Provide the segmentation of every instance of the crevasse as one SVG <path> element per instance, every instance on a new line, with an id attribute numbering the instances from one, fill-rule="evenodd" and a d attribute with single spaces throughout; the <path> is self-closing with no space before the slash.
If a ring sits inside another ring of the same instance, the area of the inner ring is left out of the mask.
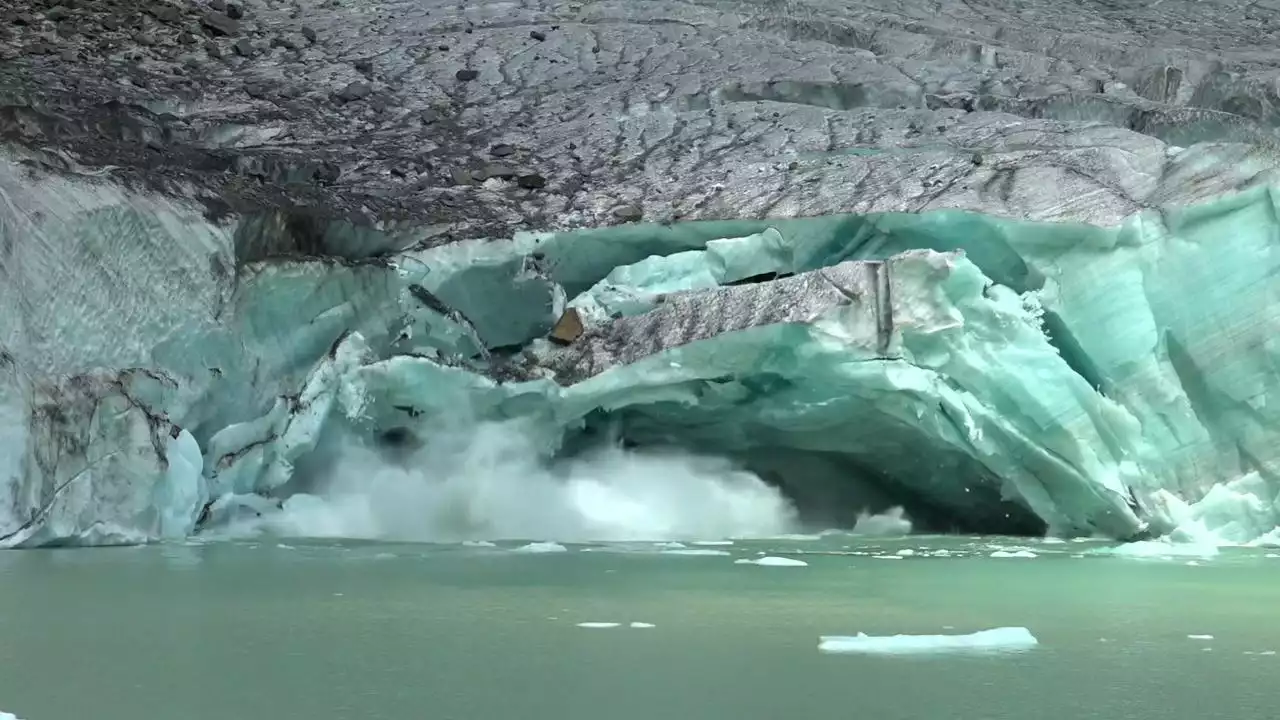
<path id="1" fill-rule="evenodd" d="M 1278 520 L 1276 320 L 1277 223 L 1274 189 L 1263 187 L 1194 207 L 1135 215 L 1117 228 L 1022 222 L 956 211 L 618 227 L 421 247 L 386 258 L 361 262 L 290 256 L 251 261 L 237 257 L 237 224 L 215 225 L 185 203 L 86 179 L 28 176 L 7 160 L 0 173 L 0 427 L 0 543 L 9 546 L 134 542 L 187 535 L 245 506 L 267 508 L 302 485 L 307 460 L 328 436 L 354 436 L 377 448 L 411 444 L 441 422 L 528 421 L 549 457 L 603 427 L 635 445 L 676 445 L 730 457 L 780 485 L 801 504 L 841 505 L 853 515 L 873 497 L 890 497 L 950 529 L 1135 538 L 1164 532 L 1208 533 L 1229 542 L 1270 542 Z"/>

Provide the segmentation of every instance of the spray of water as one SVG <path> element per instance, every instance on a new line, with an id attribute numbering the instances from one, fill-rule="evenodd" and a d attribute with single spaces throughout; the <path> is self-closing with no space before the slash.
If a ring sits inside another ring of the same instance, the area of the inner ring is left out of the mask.
<path id="1" fill-rule="evenodd" d="M 778 490 L 724 460 L 674 452 L 640 452 L 609 446 L 557 463 L 545 464 L 525 427 L 514 423 L 489 423 L 434 435 L 429 443 L 407 459 L 392 463 L 375 451 L 352 444 L 309 494 L 293 496 L 284 503 L 283 510 L 260 521 L 261 529 L 289 536 L 358 538 L 413 541 L 448 542 L 472 539 L 538 539 L 568 541 L 624 541 L 777 536 L 797 529 L 796 511 Z"/>

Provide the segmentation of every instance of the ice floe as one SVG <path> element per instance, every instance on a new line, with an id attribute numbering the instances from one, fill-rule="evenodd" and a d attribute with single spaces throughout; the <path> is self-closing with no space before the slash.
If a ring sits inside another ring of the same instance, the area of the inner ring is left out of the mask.
<path id="1" fill-rule="evenodd" d="M 961 635 L 913 635 L 871 636 L 861 633 L 855 636 L 821 636 L 818 651 L 826 653 L 849 654 L 924 654 L 947 653 L 993 653 L 1026 651 L 1038 645 L 1038 639 L 1025 627 L 1002 627 Z"/>
<path id="2" fill-rule="evenodd" d="M 735 564 L 747 564 L 771 567 L 805 567 L 809 564 L 804 561 L 792 558 L 772 556 L 766 556 L 754 559 L 740 559 L 735 561 Z"/>

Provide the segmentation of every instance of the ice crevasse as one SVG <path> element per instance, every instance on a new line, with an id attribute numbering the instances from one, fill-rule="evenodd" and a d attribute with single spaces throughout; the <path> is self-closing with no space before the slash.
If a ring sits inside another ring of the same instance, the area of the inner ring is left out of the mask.
<path id="1" fill-rule="evenodd" d="M 214 224 L 193 205 L 87 178 L 26 175 L 12 159 L 0 163 L 0 543 L 8 547 L 133 542 L 190 535 L 231 505 L 271 502 L 298 489 L 300 469 L 337 432 L 382 447 L 410 444 L 440 423 L 525 422 L 551 457 L 605 427 L 636 445 L 678 445 L 735 458 L 802 503 L 856 508 L 885 496 L 956 530 L 1142 538 L 1163 533 L 1209 533 L 1226 542 L 1270 542 L 1280 519 L 1280 346 L 1280 229 L 1275 188 L 1260 187 L 1192 207 L 1136 214 L 1116 228 L 1014 221 L 959 211 L 649 225 L 417 246 L 393 256 L 357 261 L 309 257 L 245 258 L 245 244 L 272 226 L 259 217 Z"/>

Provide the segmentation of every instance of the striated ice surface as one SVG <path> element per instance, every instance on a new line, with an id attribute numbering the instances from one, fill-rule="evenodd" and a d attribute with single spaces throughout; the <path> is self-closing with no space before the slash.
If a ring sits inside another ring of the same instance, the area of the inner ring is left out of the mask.
<path id="1" fill-rule="evenodd" d="M 883 532 L 906 528 L 1143 538 L 1167 534 L 1184 541 L 1278 544 L 1280 516 L 1280 371 L 1276 189 L 1262 186 L 1198 205 L 1141 212 L 1115 227 L 1005 220 L 966 212 L 888 213 L 535 234 L 418 248 L 364 262 L 295 257 L 248 261 L 237 256 L 236 223 L 214 224 L 195 206 L 73 176 L 25 175 L 16 157 L 0 161 L 0 306 L 15 311 L 0 313 L 0 544 L 7 546 L 128 543 L 180 536 L 295 510 L 326 518 L 324 490 L 315 484 L 351 444 L 438 481 L 414 454 L 485 424 L 521 429 L 523 445 L 538 462 L 587 456 L 602 443 L 710 455 L 742 468 L 713 474 L 771 482 L 813 522 Z M 572 507 L 590 506 L 610 532 L 656 540 L 670 529 L 652 521 L 658 504 L 640 482 L 624 491 L 592 478 L 578 486 Z M 742 496 L 712 483 L 700 500 L 746 520 L 710 530 L 726 537 L 745 524 L 776 536 L 794 528 L 757 517 Z M 1212 155 L 1201 147 L 1169 162 L 1184 175 Z"/>

